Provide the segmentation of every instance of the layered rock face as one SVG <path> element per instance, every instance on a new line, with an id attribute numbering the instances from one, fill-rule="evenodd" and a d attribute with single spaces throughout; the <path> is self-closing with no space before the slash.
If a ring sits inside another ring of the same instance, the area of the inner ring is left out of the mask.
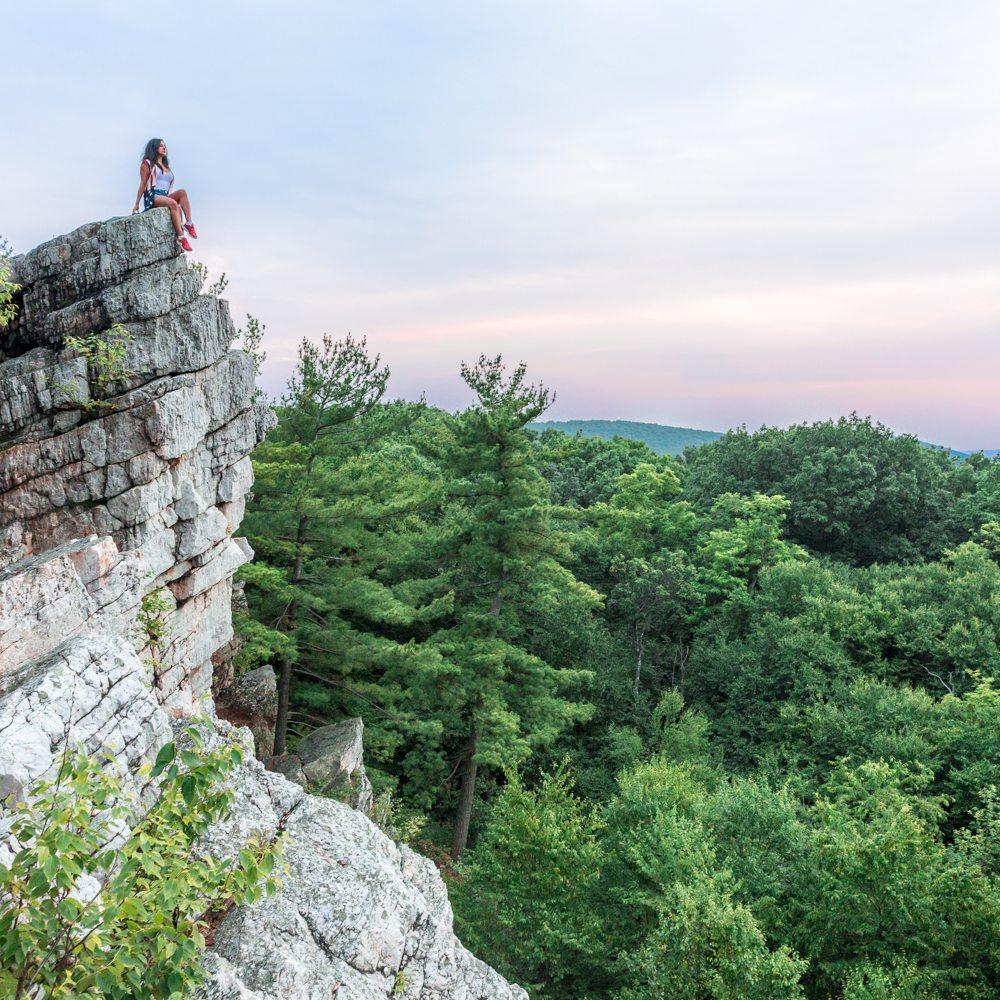
<path id="1" fill-rule="evenodd" d="M 231 640 L 231 574 L 253 554 L 244 541 L 235 537 L 252 477 L 249 455 L 274 419 L 267 407 L 254 404 L 254 372 L 248 356 L 229 349 L 236 334 L 225 302 L 200 292 L 202 281 L 177 248 L 166 212 L 151 212 L 87 226 L 14 259 L 14 278 L 23 287 L 16 320 L 0 337 L 0 676 L 74 633 L 128 627 L 134 617 L 124 605 L 162 588 L 170 605 L 153 683 L 159 700 L 174 714 L 189 714 L 211 689 L 212 655 Z M 102 335 L 116 323 L 128 330 L 117 378 L 102 387 L 101 363 L 65 347 L 66 339 Z"/>
<path id="2" fill-rule="evenodd" d="M 228 696 L 229 717 L 250 722 L 254 732 L 217 720 L 211 696 L 213 657 L 223 677 L 234 646 L 230 603 L 233 572 L 252 555 L 244 540 L 235 538 L 252 478 L 249 455 L 274 418 L 254 401 L 253 365 L 242 352 L 228 350 L 235 335 L 225 302 L 199 292 L 201 280 L 177 253 L 165 210 L 83 227 L 14 260 L 15 279 L 23 285 L 16 324 L 0 333 L 0 863 L 12 848 L 4 798 L 29 796 L 32 783 L 53 773 L 67 743 L 109 755 L 130 788 L 153 794 L 131 778 L 171 738 L 180 739 L 189 714 L 206 715 L 218 738 L 242 741 L 249 758 L 230 775 L 237 801 L 230 820 L 211 832 L 206 847 L 225 857 L 253 836 L 269 839 L 284 830 L 289 871 L 278 894 L 225 916 L 204 962 L 210 975 L 201 1000 L 295 1000 L 399 997 L 428 1000 L 527 1000 L 527 995 L 466 951 L 454 935 L 446 889 L 433 864 L 383 834 L 368 818 L 340 801 L 310 795 L 248 754 L 267 749 L 266 705 L 273 696 L 273 675 L 244 676 Z M 362 806 L 371 797 L 361 764 L 360 725 L 357 719 L 327 735 L 306 763 L 341 770 L 321 777 L 336 785 L 342 771 Z M 121 377 L 104 384 L 97 367 L 65 340 L 106 333 L 117 322 L 129 331 Z M 156 630 L 142 619 L 152 613 L 145 595 L 157 596 Z"/>

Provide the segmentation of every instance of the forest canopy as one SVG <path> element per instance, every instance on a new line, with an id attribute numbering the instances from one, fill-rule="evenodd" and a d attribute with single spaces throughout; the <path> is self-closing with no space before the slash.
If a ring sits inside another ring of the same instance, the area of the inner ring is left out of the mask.
<path id="1" fill-rule="evenodd" d="M 857 416 L 777 430 L 737 431 L 671 458 L 639 442 L 533 430 L 553 397 L 520 366 L 483 356 L 460 369 L 473 403 L 458 413 L 386 398 L 387 369 L 362 339 L 303 344 L 297 371 L 277 409 L 279 424 L 254 455 L 257 484 L 245 524 L 258 559 L 243 570 L 251 613 L 241 622 L 243 667 L 274 662 L 283 676 L 277 747 L 291 747 L 309 729 L 353 715 L 364 718 L 369 773 L 396 820 L 448 873 L 463 941 L 538 998 L 984 998 L 1000 992 L 1000 462 L 979 455 L 960 459 Z"/>

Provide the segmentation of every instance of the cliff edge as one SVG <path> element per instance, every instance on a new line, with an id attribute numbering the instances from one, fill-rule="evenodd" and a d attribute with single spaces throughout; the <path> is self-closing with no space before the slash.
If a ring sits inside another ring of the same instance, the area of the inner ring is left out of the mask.
<path id="1" fill-rule="evenodd" d="M 249 454 L 274 422 L 270 409 L 255 402 L 253 363 L 243 352 L 230 350 L 235 334 L 226 303 L 201 291 L 202 278 L 177 250 L 166 212 L 156 211 L 82 227 L 13 260 L 14 278 L 21 286 L 15 323 L 0 332 L 0 797 L 29 795 L 32 782 L 51 774 L 66 742 L 110 753 L 126 775 L 153 757 L 188 715 L 215 715 L 211 697 L 213 663 L 232 646 L 232 575 L 253 553 L 237 533 L 253 478 Z M 526 1000 L 527 995 L 465 950 L 455 937 L 445 886 L 432 863 L 391 840 L 363 815 L 338 802 L 310 795 L 253 759 L 250 731 L 238 731 L 249 757 L 232 775 L 237 807 L 210 839 L 222 853 L 254 834 L 267 838 L 284 829 L 289 872 L 278 895 L 227 914 L 204 961 L 210 977 L 202 996 L 215 1000 L 402 997 L 446 1000 Z M 0 805 L 0 861 L 9 849 Z"/>

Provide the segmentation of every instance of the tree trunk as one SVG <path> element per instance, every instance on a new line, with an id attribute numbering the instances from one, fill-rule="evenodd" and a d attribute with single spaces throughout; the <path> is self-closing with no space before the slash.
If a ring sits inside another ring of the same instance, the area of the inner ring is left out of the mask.
<path id="1" fill-rule="evenodd" d="M 636 657 L 636 664 L 634 676 L 633 691 L 634 698 L 638 699 L 639 695 L 644 648 L 644 638 L 637 633 L 635 645 Z"/>
<path id="2" fill-rule="evenodd" d="M 282 661 L 278 687 L 278 706 L 275 724 L 273 752 L 275 756 L 285 753 L 289 710 L 290 690 L 292 674 L 292 663 L 290 658 L 286 657 Z M 304 542 L 308 519 L 300 516 L 296 536 L 296 553 L 291 580 L 292 586 L 298 586 L 302 578 Z M 292 629 L 297 602 L 293 596 L 287 607 L 279 625 L 279 630 L 287 633 Z"/>
<path id="3" fill-rule="evenodd" d="M 292 668 L 291 660 L 286 657 L 282 660 L 278 684 L 278 704 L 275 725 L 273 754 L 277 756 L 286 753 L 286 741 Z"/>
<path id="4" fill-rule="evenodd" d="M 473 805 L 478 764 L 475 758 L 478 740 L 478 724 L 474 721 L 462 768 L 462 780 L 453 836 L 451 855 L 453 862 L 459 862 L 467 843 Z"/>
<path id="5" fill-rule="evenodd" d="M 479 727 L 474 715 L 470 737 L 462 766 L 462 779 L 453 835 L 451 855 L 453 861 L 459 862 L 467 843 L 475 792 L 478 764 L 475 757 L 479 736 Z M 495 621 L 501 613 L 503 595 L 502 584 L 497 587 L 491 600 L 490 614 Z"/>

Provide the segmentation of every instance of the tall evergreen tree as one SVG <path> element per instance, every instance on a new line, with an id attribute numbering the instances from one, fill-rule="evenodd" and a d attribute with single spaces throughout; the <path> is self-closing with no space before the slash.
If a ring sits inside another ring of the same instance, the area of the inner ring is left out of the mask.
<path id="1" fill-rule="evenodd" d="M 432 813 L 431 835 L 460 859 L 456 918 L 505 970 L 548 997 L 806 997 L 810 1000 L 999 995 L 996 941 L 1000 922 L 997 834 L 1000 534 L 992 507 L 999 465 L 980 456 L 955 468 L 963 495 L 946 519 L 975 536 L 934 561 L 903 565 L 918 550 L 859 535 L 847 516 L 860 498 L 840 494 L 861 466 L 823 451 L 822 497 L 842 529 L 826 532 L 829 560 L 801 548 L 803 524 L 826 515 L 804 490 L 814 486 L 806 469 L 785 496 L 770 483 L 736 482 L 745 458 L 732 442 L 682 465 L 626 444 L 533 434 L 526 426 L 552 402 L 549 391 L 491 357 L 461 370 L 476 402 L 458 415 L 384 400 L 384 369 L 354 343 L 307 351 L 274 433 L 257 456 L 258 494 L 247 522 L 260 560 L 246 570 L 254 612 L 251 651 L 278 650 L 295 682 L 289 711 L 295 728 L 360 713 L 366 721 L 366 757 L 375 781 L 397 782 L 404 807 Z M 883 442 L 895 486 L 927 471 L 926 449 Z M 825 428 L 817 437 L 874 444 L 868 427 Z M 492 800 L 494 806 L 464 858 L 473 811 Z M 537 941 L 516 940 L 518 929 L 538 924 Z M 771 434 L 750 449 L 766 459 Z"/>
<path id="2" fill-rule="evenodd" d="M 455 596 L 455 611 L 447 627 L 438 631 L 433 642 L 456 668 L 447 694 L 448 724 L 458 743 L 457 764 L 460 786 L 452 839 L 452 857 L 460 858 L 467 842 L 480 764 L 514 765 L 526 757 L 532 746 L 551 742 L 563 727 L 587 714 L 589 707 L 566 698 L 566 689 L 584 678 L 586 672 L 553 666 L 526 649 L 523 615 L 537 602 L 578 602 L 596 606 L 597 593 L 575 580 L 563 564 L 568 556 L 565 538 L 555 528 L 546 483 L 532 462 L 532 441 L 526 426 L 546 410 L 554 398 L 546 386 L 529 384 L 523 363 L 508 373 L 501 359 L 482 356 L 475 365 L 462 365 L 462 378 L 476 396 L 476 402 L 457 419 L 446 457 L 452 502 L 446 514 L 439 542 L 442 561 Z"/>
<path id="3" fill-rule="evenodd" d="M 293 669 L 314 686 L 333 687 L 387 710 L 367 687 L 378 681 L 380 670 L 372 666 L 399 654 L 398 644 L 386 632 L 427 612 L 437 596 L 414 580 L 401 590 L 379 573 L 391 546 L 400 562 L 414 532 L 406 530 L 405 515 L 434 477 L 422 476 L 413 450 L 385 439 L 409 415 L 380 405 L 390 371 L 368 353 L 365 341 L 348 337 L 337 342 L 326 336 L 320 346 L 303 340 L 297 367 L 278 409 L 279 424 L 256 454 L 256 498 L 247 515 L 248 534 L 258 550 L 258 561 L 246 570 L 257 618 L 285 640 L 274 643 L 282 658 L 274 752 L 285 752 Z M 334 711 L 310 720 L 323 723 Z"/>

